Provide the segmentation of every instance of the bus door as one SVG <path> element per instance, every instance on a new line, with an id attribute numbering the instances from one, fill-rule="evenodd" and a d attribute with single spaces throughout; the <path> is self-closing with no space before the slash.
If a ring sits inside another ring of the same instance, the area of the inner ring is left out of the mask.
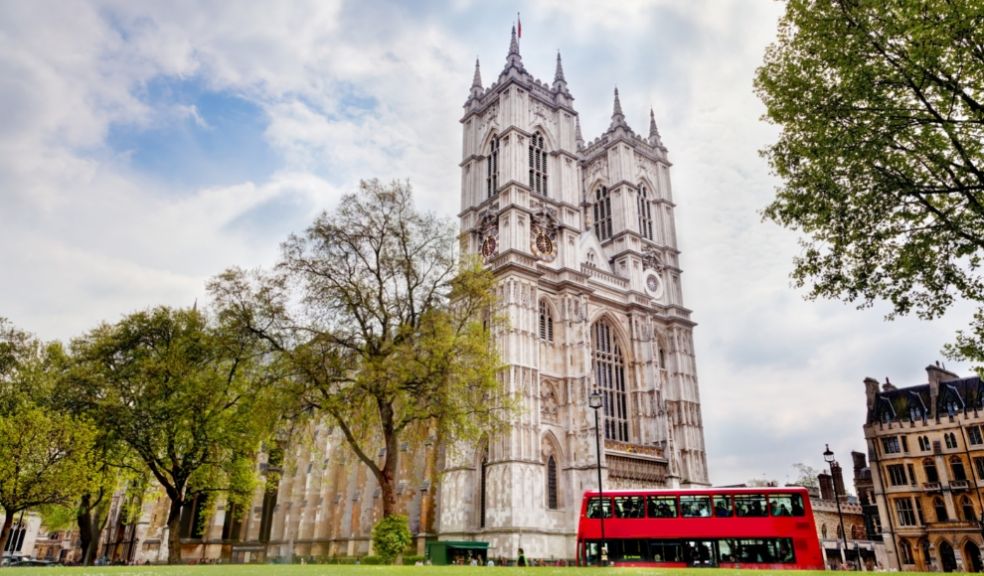
<path id="1" fill-rule="evenodd" d="M 716 555 L 714 549 L 714 542 L 710 540 L 683 540 L 683 547 L 684 559 L 688 565 L 695 567 L 714 567 L 717 565 L 716 560 Z"/>

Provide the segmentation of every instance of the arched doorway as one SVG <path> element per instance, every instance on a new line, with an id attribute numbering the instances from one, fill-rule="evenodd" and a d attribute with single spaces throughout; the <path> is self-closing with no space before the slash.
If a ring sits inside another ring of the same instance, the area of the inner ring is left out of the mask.
<path id="1" fill-rule="evenodd" d="M 964 547 L 965 570 L 971 572 L 981 572 L 984 565 L 983 566 L 979 548 L 977 546 L 973 541 L 968 541 Z"/>
<path id="2" fill-rule="evenodd" d="M 941 567 L 944 572 L 954 572 L 957 568 L 954 552 L 952 546 L 946 541 L 944 540 L 939 543 L 939 551 Z"/>

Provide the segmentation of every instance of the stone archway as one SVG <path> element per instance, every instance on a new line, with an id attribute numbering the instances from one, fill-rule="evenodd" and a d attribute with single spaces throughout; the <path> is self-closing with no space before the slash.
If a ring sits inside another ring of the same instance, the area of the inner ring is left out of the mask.
<path id="1" fill-rule="evenodd" d="M 963 553 L 965 566 L 964 567 L 967 572 L 980 572 L 984 569 L 979 548 L 974 542 L 968 540 L 964 546 Z"/>
<path id="2" fill-rule="evenodd" d="M 939 545 L 939 554 L 941 567 L 944 572 L 953 572 L 957 570 L 957 566 L 954 551 L 951 545 L 947 541 L 942 540 Z"/>

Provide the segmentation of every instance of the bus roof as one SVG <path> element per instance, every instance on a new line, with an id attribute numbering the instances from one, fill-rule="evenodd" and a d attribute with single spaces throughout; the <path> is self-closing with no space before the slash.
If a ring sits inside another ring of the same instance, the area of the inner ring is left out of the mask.
<path id="1" fill-rule="evenodd" d="M 675 489 L 624 489 L 602 490 L 603 495 L 621 496 L 628 495 L 693 495 L 716 494 L 772 494 L 795 493 L 808 493 L 808 488 L 800 486 L 787 486 L 785 487 L 719 487 Z M 586 490 L 583 496 L 596 496 L 600 492 L 596 490 Z"/>

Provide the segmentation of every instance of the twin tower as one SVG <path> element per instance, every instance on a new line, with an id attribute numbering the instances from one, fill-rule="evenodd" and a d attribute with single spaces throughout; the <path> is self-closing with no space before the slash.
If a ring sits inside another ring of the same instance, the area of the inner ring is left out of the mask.
<path id="1" fill-rule="evenodd" d="M 438 531 L 441 539 L 489 541 L 491 555 L 514 556 L 520 546 L 531 557 L 572 559 L 581 494 L 597 487 L 594 411 L 589 406 L 589 394 L 598 390 L 605 400 L 600 415 L 604 488 L 701 486 L 708 483 L 699 394 L 692 339 L 691 312 L 683 305 L 668 158 L 652 115 L 647 138 L 637 134 L 627 125 L 616 90 L 611 125 L 599 138 L 585 143 L 558 55 L 552 85 L 534 78 L 524 67 L 514 29 L 505 67 L 489 87 L 483 85 L 478 64 L 464 111 L 460 226 L 463 252 L 479 254 L 496 276 L 499 301 L 507 321 L 496 337 L 505 368 L 502 377 L 508 390 L 522 400 L 520 415 L 507 432 L 461 451 L 445 465 L 438 498 Z"/>

